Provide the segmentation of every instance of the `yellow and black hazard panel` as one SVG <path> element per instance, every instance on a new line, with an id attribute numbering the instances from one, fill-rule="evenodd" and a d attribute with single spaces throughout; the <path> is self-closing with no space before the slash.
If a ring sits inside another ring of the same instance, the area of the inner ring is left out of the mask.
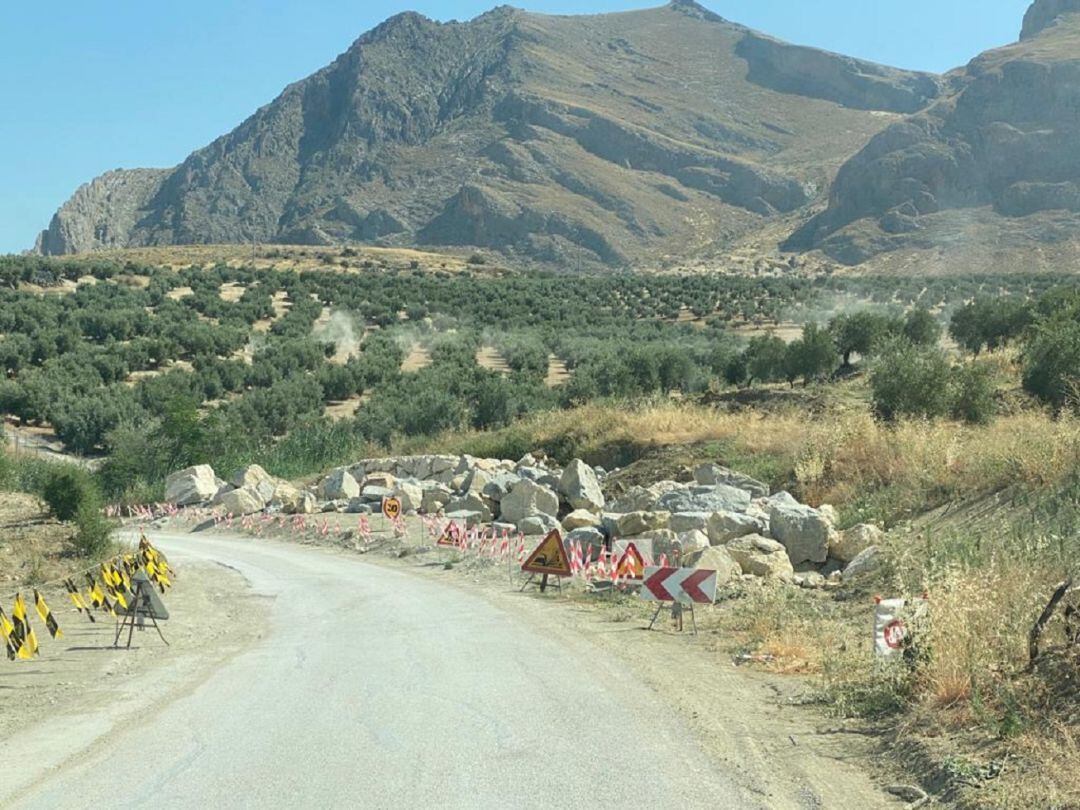
<path id="1" fill-rule="evenodd" d="M 115 617 L 116 613 L 112 605 L 103 591 L 101 587 L 91 574 L 87 573 L 86 577 L 90 587 L 88 593 L 92 605 L 95 609 L 99 609 L 104 611 Z"/>
<path id="2" fill-rule="evenodd" d="M 85 613 L 92 623 L 96 622 L 92 612 L 83 597 L 75 583 L 70 579 L 65 579 L 64 585 L 69 594 L 69 598 L 80 613 Z"/>
<path id="3" fill-rule="evenodd" d="M 44 599 L 39 592 L 35 589 L 34 594 L 35 607 L 39 616 L 45 624 L 50 635 L 54 640 L 58 640 L 64 636 Z"/>
<path id="4" fill-rule="evenodd" d="M 25 602 L 20 594 L 16 594 L 12 612 L 14 627 L 13 637 L 16 643 L 17 657 L 27 660 L 38 654 L 38 644 L 36 636 L 28 620 Z"/>
<path id="5" fill-rule="evenodd" d="M 15 629 L 14 625 L 4 612 L 2 607 L 0 607 L 0 633 L 4 640 L 7 655 L 9 659 L 14 659 L 17 654 L 17 648 L 14 637 Z"/>

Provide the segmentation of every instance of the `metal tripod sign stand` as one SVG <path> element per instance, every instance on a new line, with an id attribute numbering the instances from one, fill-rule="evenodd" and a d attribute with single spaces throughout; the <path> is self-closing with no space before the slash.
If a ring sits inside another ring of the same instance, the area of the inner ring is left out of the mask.
<path id="1" fill-rule="evenodd" d="M 162 641 L 168 646 L 168 642 L 163 635 L 157 620 L 166 620 L 170 617 L 168 612 L 149 579 L 144 572 L 140 571 L 131 578 L 132 592 L 129 606 L 124 612 L 117 628 L 113 646 L 118 647 L 120 638 L 126 626 L 128 630 L 126 649 L 130 649 L 134 630 L 137 625 L 141 632 L 145 626 L 145 619 L 149 618 Z"/>

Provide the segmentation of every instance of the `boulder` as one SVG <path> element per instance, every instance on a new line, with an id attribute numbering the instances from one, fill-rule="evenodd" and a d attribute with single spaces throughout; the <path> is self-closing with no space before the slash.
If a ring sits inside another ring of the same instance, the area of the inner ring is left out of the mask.
<path id="1" fill-rule="evenodd" d="M 768 485 L 743 474 L 722 466 L 710 463 L 705 463 L 696 468 L 693 473 L 695 481 L 701 485 L 727 485 L 747 492 L 753 497 L 767 497 L 771 491 Z"/>
<path id="2" fill-rule="evenodd" d="M 526 517 L 539 514 L 557 515 L 559 508 L 559 500 L 554 491 L 529 479 L 521 479 L 500 502 L 500 517 L 503 521 L 516 523 Z"/>
<path id="3" fill-rule="evenodd" d="M 820 512 L 806 505 L 796 504 L 794 505 L 773 505 L 770 510 L 770 531 L 773 537 L 784 545 L 793 564 L 808 562 L 824 563 L 828 555 L 830 536 L 833 531 L 831 524 Z"/>
<path id="4" fill-rule="evenodd" d="M 363 482 L 365 487 L 371 486 L 391 490 L 396 486 L 398 480 L 396 476 L 388 472 L 371 472 L 365 476 Z"/>
<path id="5" fill-rule="evenodd" d="M 557 519 L 551 515 L 547 514 L 538 514 L 524 518 L 517 523 L 517 530 L 526 536 L 545 535 L 555 529 L 559 529 L 560 525 Z"/>
<path id="6" fill-rule="evenodd" d="M 796 506 L 800 505 L 798 500 L 786 491 L 780 491 L 760 500 L 760 508 L 767 512 L 774 506 Z"/>
<path id="7" fill-rule="evenodd" d="M 825 587 L 826 583 L 826 578 L 822 573 L 815 571 L 808 571 L 796 574 L 793 578 L 793 583 L 798 586 L 805 589 L 820 589 Z"/>
<path id="8" fill-rule="evenodd" d="M 662 481 L 646 487 L 637 485 L 630 488 L 616 500 L 607 506 L 611 511 L 624 513 L 638 511 L 648 511 L 654 508 L 660 498 L 671 491 L 685 489 L 685 486 L 674 481 Z"/>
<path id="9" fill-rule="evenodd" d="M 270 504 L 274 497 L 279 482 L 259 465 L 253 464 L 235 471 L 229 482 L 234 488 L 248 487 L 256 491 L 263 500 L 264 506 Z"/>
<path id="10" fill-rule="evenodd" d="M 851 563 L 861 552 L 870 547 L 881 543 L 884 537 L 884 532 L 878 527 L 872 524 L 860 524 L 841 532 L 836 532 L 832 536 L 829 548 L 829 556 L 844 563 Z"/>
<path id="11" fill-rule="evenodd" d="M 260 465 L 253 464 L 241 468 L 233 473 L 228 482 L 235 488 L 239 488 L 247 486 L 255 487 L 261 482 L 273 479 Z"/>
<path id="12" fill-rule="evenodd" d="M 829 504 L 823 504 L 816 508 L 820 514 L 834 527 L 839 521 L 839 517 L 836 508 Z"/>
<path id="13" fill-rule="evenodd" d="M 391 497 L 397 498 L 401 501 L 402 511 L 404 513 L 419 511 L 422 505 L 423 495 L 423 491 L 418 483 L 412 481 L 400 480 L 391 493 Z"/>
<path id="14" fill-rule="evenodd" d="M 603 546 L 605 541 L 605 536 L 599 529 L 590 526 L 588 527 L 580 527 L 569 532 L 565 537 L 565 542 L 568 544 L 572 542 L 579 542 L 587 552 L 590 547 L 595 548 L 599 548 Z"/>
<path id="15" fill-rule="evenodd" d="M 574 459 L 564 470 L 559 480 L 558 489 L 565 497 L 573 509 L 586 509 L 597 513 L 605 506 L 605 498 L 594 470 L 578 459 Z"/>
<path id="16" fill-rule="evenodd" d="M 465 510 L 456 510 L 445 514 L 446 518 L 454 522 L 467 528 L 474 528 L 482 523 L 486 522 L 480 512 Z"/>
<path id="17" fill-rule="evenodd" d="M 362 498 L 354 498 L 349 501 L 345 511 L 352 514 L 372 514 L 376 511 L 376 507 L 373 503 L 366 501 Z"/>
<path id="18" fill-rule="evenodd" d="M 681 551 L 681 560 L 684 561 L 690 558 L 694 558 L 701 552 L 710 547 L 709 537 L 703 532 L 697 529 L 679 533 L 677 539 L 678 547 Z"/>
<path id="19" fill-rule="evenodd" d="M 359 498 L 368 503 L 380 504 L 386 498 L 392 495 L 393 489 L 381 486 L 371 485 L 367 485 L 362 488 Z"/>
<path id="20" fill-rule="evenodd" d="M 666 512 L 650 512 L 640 511 L 614 516 L 613 526 L 611 526 L 613 536 L 622 537 L 631 537 L 639 535 L 647 531 L 662 529 L 667 529 L 669 522 L 670 514 Z M 609 524 L 605 520 L 605 526 Z"/>
<path id="21" fill-rule="evenodd" d="M 751 498 L 748 492 L 723 484 L 709 486 L 696 486 L 686 490 L 677 490 L 667 493 L 658 500 L 657 507 L 670 512 L 721 511 L 745 512 L 750 505 Z"/>
<path id="22" fill-rule="evenodd" d="M 723 545 L 736 538 L 752 534 L 765 535 L 768 531 L 769 525 L 767 520 L 755 514 L 724 511 L 716 511 L 709 516 L 706 530 L 712 545 Z"/>
<path id="23" fill-rule="evenodd" d="M 355 478 L 345 469 L 339 469 L 331 472 L 319 483 L 319 497 L 324 500 L 352 499 L 359 496 L 361 492 L 360 487 Z"/>
<path id="24" fill-rule="evenodd" d="M 884 563 L 884 554 L 880 546 L 870 546 L 858 554 L 843 570 L 842 577 L 844 581 L 852 580 L 878 571 Z"/>
<path id="25" fill-rule="evenodd" d="M 221 486 L 212 467 L 208 465 L 198 465 L 170 474 L 166 480 L 166 487 L 165 498 L 167 502 L 180 506 L 203 503 L 211 500 L 216 496 Z"/>
<path id="26" fill-rule="evenodd" d="M 600 518 L 594 513 L 585 509 L 578 509 L 565 516 L 562 521 L 562 527 L 567 531 L 572 531 L 575 529 L 598 525 Z"/>
<path id="27" fill-rule="evenodd" d="M 710 513 L 706 512 L 680 512 L 671 515 L 669 521 L 669 528 L 677 532 L 685 532 L 693 530 L 705 531 L 707 527 L 710 517 Z"/>
<path id="28" fill-rule="evenodd" d="M 504 471 L 497 471 L 489 474 L 489 479 L 482 489 L 482 495 L 496 503 L 501 502 L 502 498 L 508 494 L 515 484 L 521 480 L 520 477 L 512 473 Z"/>
<path id="29" fill-rule="evenodd" d="M 452 513 L 461 512 L 474 512 L 479 514 L 481 522 L 491 522 L 493 515 L 489 503 L 478 494 L 472 493 L 453 498 L 446 503 L 444 507 L 447 517 Z"/>
<path id="30" fill-rule="evenodd" d="M 314 502 L 314 496 L 305 490 L 301 490 L 290 483 L 285 481 L 278 481 L 269 503 L 271 507 L 275 508 L 286 514 L 304 513 L 301 508 L 306 495 Z"/>
<path id="31" fill-rule="evenodd" d="M 421 511 L 427 514 L 434 514 L 442 510 L 447 503 L 451 500 L 452 494 L 449 488 L 441 484 L 435 484 L 424 487 L 421 502 Z"/>
<path id="32" fill-rule="evenodd" d="M 679 547 L 679 536 L 669 529 L 656 529 L 628 538 L 644 556 L 649 557 L 658 563 L 661 554 L 667 554 L 669 564 L 673 564 L 674 553 Z"/>
<path id="33" fill-rule="evenodd" d="M 739 565 L 743 572 L 767 579 L 776 579 L 790 582 L 794 576 L 794 569 L 784 546 L 777 541 L 756 535 L 747 535 L 731 541 L 724 547 Z"/>
<path id="34" fill-rule="evenodd" d="M 477 494 L 482 494 L 485 487 L 490 481 L 488 473 L 483 470 L 475 467 L 467 473 L 460 490 L 462 494 L 472 493 Z"/>
<path id="35" fill-rule="evenodd" d="M 710 546 L 696 555 L 693 565 L 697 569 L 713 570 L 717 571 L 717 586 L 722 587 L 743 574 L 741 567 L 724 547 L 716 546 Z"/>
<path id="36" fill-rule="evenodd" d="M 262 511 L 265 505 L 263 498 L 254 487 L 247 486 L 230 490 L 217 498 L 216 505 L 227 514 L 238 516 L 251 514 Z"/>

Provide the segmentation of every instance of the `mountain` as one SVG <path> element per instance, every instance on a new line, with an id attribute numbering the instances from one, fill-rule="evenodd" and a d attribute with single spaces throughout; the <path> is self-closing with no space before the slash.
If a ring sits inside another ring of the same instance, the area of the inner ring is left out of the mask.
<path id="1" fill-rule="evenodd" d="M 1080 4 L 1080 0 L 1037 0 L 1026 14 L 1019 43 L 982 54 L 947 78 L 944 92 L 930 107 L 883 130 L 841 168 L 830 191 L 828 206 L 795 232 L 782 247 L 797 251 L 819 248 L 835 260 L 855 265 L 892 252 L 954 248 L 967 257 L 991 247 L 1016 264 L 1030 266 L 1046 248 L 1074 260 L 1080 252 Z"/>
<path id="2" fill-rule="evenodd" d="M 327 67 L 291 86 L 233 130 L 169 170 L 114 170 L 80 188 L 37 240 L 39 253 L 59 254 L 111 247 L 258 241 L 309 244 L 364 242 L 391 245 L 458 245 L 494 248 L 515 257 L 567 266 L 640 264 L 732 243 L 770 223 L 804 220 L 841 165 L 888 125 L 937 101 L 950 86 L 938 76 L 904 71 L 781 42 L 720 18 L 691 0 L 677 0 L 661 8 L 605 15 L 544 16 L 502 6 L 469 22 L 438 23 L 413 13 L 400 14 L 365 34 Z"/>

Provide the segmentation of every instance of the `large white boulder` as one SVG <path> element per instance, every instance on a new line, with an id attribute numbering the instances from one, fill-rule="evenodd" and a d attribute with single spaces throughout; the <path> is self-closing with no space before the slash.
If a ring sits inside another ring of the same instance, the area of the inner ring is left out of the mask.
<path id="1" fill-rule="evenodd" d="M 442 484 L 429 482 L 423 489 L 421 504 L 421 511 L 427 514 L 437 514 L 451 500 L 452 494 L 450 488 Z"/>
<path id="2" fill-rule="evenodd" d="M 776 579 L 790 582 L 794 576 L 794 569 L 784 546 L 777 541 L 756 535 L 748 535 L 733 540 L 723 547 L 739 565 L 743 572 L 767 579 Z"/>
<path id="3" fill-rule="evenodd" d="M 563 530 L 570 531 L 580 528 L 598 525 L 600 518 L 594 513 L 586 509 L 579 509 L 571 512 L 564 517 L 562 521 Z"/>
<path id="4" fill-rule="evenodd" d="M 884 533 L 879 527 L 872 524 L 859 524 L 844 531 L 835 533 L 832 537 L 829 549 L 829 556 L 841 562 L 848 563 L 855 559 L 861 552 L 872 546 L 878 545 L 883 541 Z"/>
<path id="5" fill-rule="evenodd" d="M 698 484 L 705 485 L 716 485 L 721 484 L 734 487 L 748 492 L 753 498 L 769 496 L 769 486 L 763 483 L 743 474 L 722 466 L 710 463 L 700 465 L 694 471 L 694 477 Z"/>
<path id="6" fill-rule="evenodd" d="M 557 515 L 559 507 L 559 499 L 554 491 L 530 479 L 522 478 L 500 502 L 500 520 L 516 523 L 527 517 L 540 514 Z"/>
<path id="7" fill-rule="evenodd" d="M 667 529 L 670 521 L 670 512 L 650 512 L 640 511 L 617 515 L 605 515 L 604 524 L 609 527 L 614 537 L 633 537 L 652 530 Z"/>
<path id="8" fill-rule="evenodd" d="M 684 532 L 694 530 L 706 531 L 711 514 L 708 512 L 682 512 L 671 514 L 668 527 L 677 532 Z"/>
<path id="9" fill-rule="evenodd" d="M 680 533 L 677 540 L 678 546 L 681 553 L 681 561 L 696 557 L 696 555 L 710 547 L 709 537 L 703 532 L 695 529 L 689 531 Z"/>
<path id="10" fill-rule="evenodd" d="M 444 505 L 444 510 L 447 515 L 457 512 L 467 512 L 479 514 L 481 522 L 491 522 L 493 515 L 490 502 L 479 495 L 474 493 L 470 493 L 452 498 Z"/>
<path id="11" fill-rule="evenodd" d="M 262 511 L 265 505 L 263 498 L 255 488 L 250 486 L 245 486 L 228 491 L 218 496 L 215 503 L 224 513 L 236 516 L 241 516 L 256 513 Z"/>
<path id="12" fill-rule="evenodd" d="M 723 510 L 712 513 L 709 517 L 706 530 L 713 545 L 722 545 L 736 538 L 751 534 L 766 535 L 768 528 L 768 521 L 760 516 L 754 514 L 733 512 Z"/>
<path id="13" fill-rule="evenodd" d="M 843 570 L 843 580 L 847 581 L 876 572 L 884 565 L 884 554 L 881 548 L 877 546 L 870 546 L 858 554 Z"/>
<path id="14" fill-rule="evenodd" d="M 349 500 L 360 495 L 361 489 L 355 478 L 346 469 L 337 469 L 328 474 L 319 484 L 319 496 L 324 500 Z"/>
<path id="15" fill-rule="evenodd" d="M 537 514 L 522 519 L 516 525 L 517 530 L 526 536 L 545 535 L 555 529 L 561 528 L 559 522 L 554 516 L 547 514 Z"/>
<path id="16" fill-rule="evenodd" d="M 574 459 L 565 468 L 559 480 L 559 490 L 566 498 L 573 509 L 586 509 L 597 513 L 605 506 L 605 498 L 594 470 L 579 459 Z"/>
<path id="17" fill-rule="evenodd" d="M 174 473 L 167 477 L 165 497 L 167 502 L 180 506 L 204 503 L 213 499 L 221 487 L 220 483 L 213 469 L 208 465 L 197 465 Z"/>
<path id="18" fill-rule="evenodd" d="M 817 510 L 809 506 L 800 504 L 775 504 L 770 509 L 770 534 L 785 547 L 793 565 L 805 562 L 823 563 L 827 559 L 831 535 L 833 531 L 831 522 Z"/>
<path id="19" fill-rule="evenodd" d="M 667 493 L 658 500 L 657 508 L 671 512 L 722 511 L 745 512 L 750 505 L 751 499 L 749 492 L 722 484 L 716 485 L 699 485 L 686 490 L 677 490 Z"/>
<path id="20" fill-rule="evenodd" d="M 717 571 L 717 586 L 721 587 L 728 584 L 744 572 L 727 549 L 721 546 L 711 546 L 698 554 L 693 564 L 695 568 Z"/>
<path id="21" fill-rule="evenodd" d="M 400 480 L 392 491 L 391 497 L 397 497 L 401 502 L 402 512 L 407 513 L 421 510 L 424 492 L 418 483 L 412 481 Z"/>
<path id="22" fill-rule="evenodd" d="M 613 502 L 607 505 L 609 511 L 620 513 L 639 511 L 648 511 L 654 508 L 660 498 L 670 492 L 678 490 L 685 490 L 686 486 L 670 480 L 666 480 L 647 486 L 636 485 L 631 487 Z"/>

